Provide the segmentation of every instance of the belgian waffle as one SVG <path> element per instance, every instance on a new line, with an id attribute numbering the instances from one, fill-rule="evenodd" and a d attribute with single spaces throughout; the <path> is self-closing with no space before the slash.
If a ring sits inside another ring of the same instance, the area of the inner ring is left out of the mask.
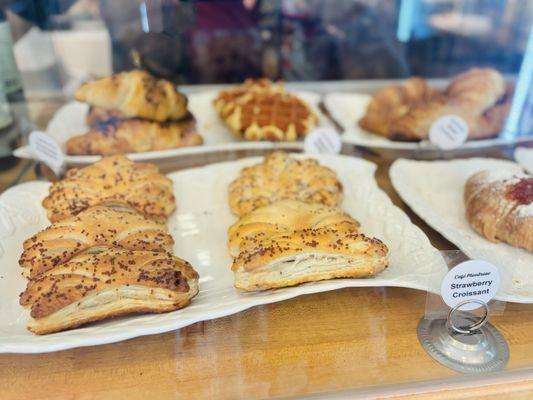
<path id="1" fill-rule="evenodd" d="M 225 121 L 230 129 L 239 137 L 249 140 L 294 141 L 306 135 L 317 124 L 318 118 L 306 103 L 296 96 L 285 91 L 281 83 L 273 83 L 265 79 L 253 81 L 247 80 L 244 85 L 221 92 L 215 101 L 215 105 L 221 118 Z"/>

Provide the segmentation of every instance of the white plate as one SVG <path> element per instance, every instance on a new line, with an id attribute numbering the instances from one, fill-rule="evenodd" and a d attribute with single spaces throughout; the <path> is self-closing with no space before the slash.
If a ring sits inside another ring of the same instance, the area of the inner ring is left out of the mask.
<path id="1" fill-rule="evenodd" d="M 509 161 L 484 158 L 472 158 L 447 161 L 416 161 L 401 159 L 393 163 L 390 170 L 390 175 L 393 186 L 410 208 L 431 226 L 452 242 L 471 258 L 487 260 L 499 267 L 501 278 L 501 285 L 496 298 L 501 300 L 525 303 L 533 303 L 533 254 L 523 249 L 517 248 L 504 243 L 494 243 L 487 240 L 472 229 L 466 220 L 463 199 L 464 184 L 471 175 L 483 169 L 503 169 L 521 173 L 521 166 Z"/>
<path id="2" fill-rule="evenodd" d="M 150 160 L 155 162 L 159 159 L 188 155 L 231 150 L 272 149 L 280 148 L 287 149 L 303 149 L 303 142 L 259 142 L 241 141 L 234 136 L 217 114 L 212 102 L 218 94 L 218 90 L 188 94 L 188 108 L 197 120 L 197 129 L 204 139 L 204 144 L 200 146 L 128 154 L 129 158 L 135 161 L 143 161 Z M 86 122 L 86 116 L 89 108 L 87 104 L 75 101 L 71 101 L 60 108 L 49 122 L 46 132 L 62 146 L 71 137 L 85 133 L 88 129 Z M 319 116 L 319 126 L 331 126 L 331 122 L 318 108 L 322 96 L 317 93 L 302 91 L 295 91 L 294 93 L 308 103 L 312 110 Z M 65 161 L 67 165 L 83 165 L 93 163 L 98 160 L 101 156 L 83 156 L 65 155 Z M 14 155 L 20 158 L 36 158 L 29 146 L 24 146 L 15 150 Z"/>
<path id="3" fill-rule="evenodd" d="M 191 262 L 200 274 L 200 292 L 191 305 L 181 310 L 164 314 L 126 317 L 96 324 L 79 329 L 43 336 L 33 335 L 25 329 L 29 313 L 18 304 L 18 296 L 25 286 L 17 261 L 21 253 L 23 240 L 48 225 L 45 215 L 40 203 L 47 192 L 48 183 L 32 182 L 13 187 L 0 196 L 0 275 L 0 352 L 34 353 L 115 342 L 137 336 L 160 333 L 183 327 L 196 322 L 233 314 L 256 305 L 276 302 L 304 294 L 327 291 L 347 287 L 376 286 L 399 286 L 438 292 L 441 279 L 448 270 L 439 252 L 433 248 L 424 233 L 398 208 L 394 206 L 386 194 L 379 189 L 374 179 L 375 165 L 364 160 L 339 156 L 317 156 L 320 162 L 336 171 L 345 189 L 343 208 L 361 222 L 363 232 L 382 239 L 390 249 L 390 267 L 377 277 L 365 279 L 341 279 L 311 283 L 293 287 L 255 293 L 242 292 L 234 288 L 231 261 L 226 248 L 226 230 L 236 219 L 230 212 L 227 202 L 227 186 L 239 173 L 242 167 L 258 162 L 261 158 L 255 158 L 211 165 L 206 167 L 181 171 L 168 175 L 173 181 L 179 211 L 169 220 L 169 228 L 175 240 L 174 253 Z"/>
<path id="4" fill-rule="evenodd" d="M 409 142 L 393 141 L 363 129 L 358 125 L 358 121 L 364 116 L 367 106 L 371 99 L 371 95 L 356 93 L 330 93 L 325 95 L 323 100 L 326 108 L 332 117 L 341 127 L 343 131 L 342 138 L 344 143 L 377 148 L 404 150 L 438 150 L 435 146 L 428 141 L 414 142 Z M 498 138 L 470 141 L 461 146 L 461 149 L 478 149 L 508 144 L 533 141 L 533 137 L 524 137 L 512 138 L 498 137 Z"/>
<path id="5" fill-rule="evenodd" d="M 519 147 L 515 149 L 514 156 L 515 160 L 524 168 L 524 170 L 533 175 L 533 148 L 525 147 Z"/>

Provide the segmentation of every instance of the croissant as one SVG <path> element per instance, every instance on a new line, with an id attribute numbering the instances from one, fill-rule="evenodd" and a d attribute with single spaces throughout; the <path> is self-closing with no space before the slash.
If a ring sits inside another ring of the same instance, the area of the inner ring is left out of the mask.
<path id="1" fill-rule="evenodd" d="M 28 330 L 38 334 L 45 334 L 73 328 L 87 323 L 134 313 L 158 313 L 172 311 L 186 306 L 198 292 L 198 275 L 189 263 L 166 253 L 146 251 L 135 251 L 120 249 L 108 249 L 96 254 L 82 254 L 45 272 L 37 278 L 28 282 L 26 290 L 21 294 L 20 304 L 31 309 Z"/>
<path id="2" fill-rule="evenodd" d="M 75 93 L 76 100 L 88 103 L 93 106 L 117 110 L 129 117 L 138 117 L 156 121 L 177 120 L 184 118 L 187 113 L 187 101 L 185 96 L 178 92 L 174 83 L 161 79 L 157 79 L 144 70 L 133 70 L 128 72 L 117 73 L 82 85 Z"/>
<path id="3" fill-rule="evenodd" d="M 360 224 L 339 208 L 326 206 L 319 204 L 310 204 L 295 200 L 282 200 L 255 210 L 240 219 L 228 229 L 228 247 L 232 256 L 237 257 L 241 251 L 248 249 L 266 238 L 279 234 L 302 230 L 324 228 L 342 228 L 357 232 Z"/>
<path id="4" fill-rule="evenodd" d="M 473 229 L 492 242 L 502 241 L 516 247 L 520 247 L 533 252 L 533 176 L 522 174 L 516 174 L 503 170 L 499 171 L 480 171 L 469 178 L 465 185 L 464 200 L 467 220 Z"/>
<path id="5" fill-rule="evenodd" d="M 203 143 L 202 137 L 195 130 L 193 120 L 186 120 L 178 122 L 155 122 L 139 119 L 111 119 L 93 125 L 87 133 L 70 138 L 66 143 L 66 153 L 72 155 L 110 155 L 151 151 L 199 145 Z"/>
<path id="6" fill-rule="evenodd" d="M 44 199 L 42 205 L 46 209 L 51 222 L 55 222 L 74 215 L 92 206 L 99 205 L 127 205 L 149 218 L 161 221 L 166 220 L 175 209 L 175 198 L 173 194 L 172 181 L 160 173 L 155 165 L 146 163 L 134 163 L 123 156 L 109 156 L 85 168 L 69 170 L 64 179 L 53 183 L 50 188 L 48 196 Z"/>
<path id="7" fill-rule="evenodd" d="M 320 165 L 315 159 L 308 159 L 298 160 L 283 152 L 275 152 L 266 156 L 262 163 L 243 169 L 239 177 L 229 185 L 229 203 L 232 212 L 239 216 L 245 215 L 256 209 L 283 199 L 293 199 L 311 203 L 317 203 L 332 206 L 338 206 L 342 200 L 342 186 L 333 170 Z"/>
<path id="8" fill-rule="evenodd" d="M 34 235 L 23 243 L 23 252 L 19 261 L 20 266 L 26 270 L 29 277 L 33 278 L 69 260 L 79 254 L 88 251 L 93 251 L 101 246 L 118 247 L 130 250 L 145 250 L 161 252 L 171 252 L 174 242 L 172 238 L 167 232 L 166 225 L 146 218 L 130 208 L 112 208 L 101 206 L 96 206 L 83 211 L 77 215 L 54 223 L 42 231 Z"/>
<path id="9" fill-rule="evenodd" d="M 349 229 L 320 228 L 301 230 L 279 235 L 275 235 L 259 241 L 255 246 L 240 252 L 239 256 L 234 260 L 232 267 L 234 274 L 236 287 L 248 291 L 262 290 L 290 286 L 308 282 L 337 278 L 358 278 L 372 276 L 381 272 L 386 268 L 388 263 L 387 258 L 388 249 L 380 240 L 367 237 Z"/>
<path id="10" fill-rule="evenodd" d="M 388 86 L 377 92 L 372 98 L 363 117 L 358 123 L 362 128 L 386 137 L 392 140 L 417 141 L 427 139 L 431 126 L 436 119 L 448 115 L 456 115 L 464 119 L 468 127 L 468 138 L 473 139 L 487 138 L 497 135 L 503 127 L 504 121 L 510 106 L 510 87 L 507 87 L 503 78 L 497 71 L 490 69 L 473 69 L 455 77 L 444 91 L 433 90 L 420 78 L 411 78 L 402 86 Z"/>
<path id="11" fill-rule="evenodd" d="M 91 106 L 87 114 L 86 121 L 90 127 L 97 126 L 110 120 L 141 119 L 139 118 L 131 118 L 121 112 L 117 110 Z M 188 110 L 186 114 L 182 119 L 174 121 L 165 121 L 168 122 L 190 122 L 193 126 L 196 122 L 194 116 L 193 116 Z M 150 121 L 149 119 L 144 121 Z"/>

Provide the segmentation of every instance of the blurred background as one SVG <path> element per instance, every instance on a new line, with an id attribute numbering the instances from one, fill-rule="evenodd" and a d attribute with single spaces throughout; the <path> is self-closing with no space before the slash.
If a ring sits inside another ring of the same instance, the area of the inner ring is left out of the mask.
<path id="1" fill-rule="evenodd" d="M 179 83 L 220 83 L 239 82 L 246 78 L 263 76 L 291 81 L 376 79 L 399 78 L 415 75 L 427 77 L 447 77 L 473 66 L 490 66 L 505 74 L 515 74 L 519 71 L 526 49 L 533 18 L 533 1 L 521 0 L 229 0 L 204 1 L 154 0 L 20 0 L 0 2 L 3 12 L 0 17 L 9 22 L 14 54 L 27 96 L 49 95 L 54 91 L 73 90 L 81 81 L 138 66 Z"/>

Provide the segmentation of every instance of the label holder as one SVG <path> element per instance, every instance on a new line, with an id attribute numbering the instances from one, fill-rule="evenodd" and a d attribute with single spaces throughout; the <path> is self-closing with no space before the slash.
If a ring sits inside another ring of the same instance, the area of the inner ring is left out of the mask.
<path id="1" fill-rule="evenodd" d="M 484 373 L 503 369 L 509 360 L 509 348 L 503 336 L 488 320 L 490 315 L 503 315 L 505 308 L 505 302 L 491 300 L 487 302 L 478 298 L 469 298 L 458 301 L 451 306 L 446 303 L 441 295 L 428 292 L 425 313 L 418 323 L 417 334 L 421 345 L 432 358 L 441 364 L 456 371 L 464 373 Z M 451 269 L 468 261 L 468 257 L 459 250 L 440 252 L 450 271 Z"/>

